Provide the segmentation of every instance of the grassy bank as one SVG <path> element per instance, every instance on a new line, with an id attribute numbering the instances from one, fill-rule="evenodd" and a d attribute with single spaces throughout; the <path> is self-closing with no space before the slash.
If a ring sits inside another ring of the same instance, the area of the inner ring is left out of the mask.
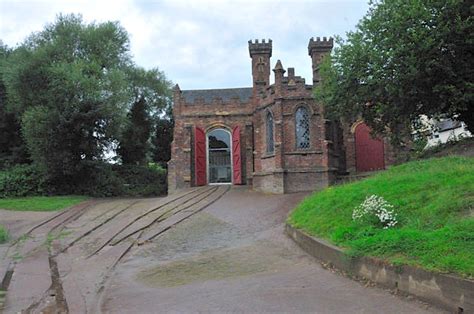
<path id="1" fill-rule="evenodd" d="M 347 248 L 348 254 L 373 256 L 383 258 L 395 264 L 406 264 L 417 265 L 433 271 L 456 273 L 466 277 L 474 277 L 474 158 L 452 157 L 444 157 L 412 162 L 398 166 L 363 181 L 336 187 L 332 187 L 308 197 L 293 211 L 288 220 L 290 224 L 313 235 L 327 239 L 337 245 Z M 394 228 L 385 229 L 357 221 L 353 221 L 352 216 L 353 209 L 362 203 L 366 197 L 374 194 L 381 196 L 394 206 L 399 222 Z"/>
<path id="2" fill-rule="evenodd" d="M 54 211 L 66 208 L 72 206 L 81 202 L 88 198 L 84 196 L 40 196 L 38 197 L 30 197 L 12 198 L 8 198 L 0 199 L 0 209 L 3 209 L 19 211 Z"/>
<path id="3" fill-rule="evenodd" d="M 5 243 L 8 239 L 8 233 L 6 229 L 1 225 L 0 226 L 0 244 Z"/>

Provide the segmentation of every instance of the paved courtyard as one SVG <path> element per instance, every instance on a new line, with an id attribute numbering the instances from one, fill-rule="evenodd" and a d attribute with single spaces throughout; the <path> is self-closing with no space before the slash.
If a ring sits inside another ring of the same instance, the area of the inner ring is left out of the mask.
<path id="1" fill-rule="evenodd" d="M 211 186 L 186 190 L 165 198 L 147 199 L 126 199 L 91 201 L 63 212 L 50 215 L 24 229 L 25 234 L 4 254 L 2 264 L 4 269 L 14 270 L 8 289 L 4 313 L 28 312 L 117 313 L 214 312 L 408 313 L 440 313 L 436 309 L 406 298 L 393 295 L 380 288 L 368 287 L 325 269 L 319 263 L 294 244 L 283 232 L 283 224 L 289 211 L 305 194 L 267 195 L 253 192 L 243 187 Z M 6 267 L 6 261 L 13 261 Z"/>

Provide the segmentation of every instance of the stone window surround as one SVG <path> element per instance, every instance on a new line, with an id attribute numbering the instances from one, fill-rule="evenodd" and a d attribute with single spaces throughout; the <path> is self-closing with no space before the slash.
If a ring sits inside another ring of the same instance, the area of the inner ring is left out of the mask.
<path id="1" fill-rule="evenodd" d="M 265 117 L 265 145 L 266 149 L 265 152 L 267 156 L 274 155 L 275 153 L 274 131 L 274 118 L 272 113 L 270 110 L 266 110 Z M 270 138 L 269 132 L 271 130 L 271 136 Z"/>
<path id="2" fill-rule="evenodd" d="M 312 151 L 310 151 L 313 145 L 311 143 L 312 134 L 311 133 L 311 118 L 314 114 L 312 110 L 305 103 L 301 103 L 295 107 L 293 114 L 294 120 L 294 124 L 295 148 L 295 152 L 302 152 L 302 153 L 306 152 L 310 153 Z M 297 125 L 298 123 L 296 115 L 301 108 L 302 108 L 307 111 L 306 112 L 307 117 L 308 121 L 308 147 L 298 147 L 298 142 Z"/>

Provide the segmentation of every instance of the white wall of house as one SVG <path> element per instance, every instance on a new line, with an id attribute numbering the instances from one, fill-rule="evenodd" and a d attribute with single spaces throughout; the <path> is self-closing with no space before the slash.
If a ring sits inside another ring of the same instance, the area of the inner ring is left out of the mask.
<path id="1" fill-rule="evenodd" d="M 451 141 L 455 141 L 461 139 L 461 138 L 472 137 L 472 135 L 467 129 L 465 123 L 461 122 L 459 127 L 446 130 L 438 130 L 434 129 L 428 137 L 427 146 L 425 147 L 431 147 Z"/>

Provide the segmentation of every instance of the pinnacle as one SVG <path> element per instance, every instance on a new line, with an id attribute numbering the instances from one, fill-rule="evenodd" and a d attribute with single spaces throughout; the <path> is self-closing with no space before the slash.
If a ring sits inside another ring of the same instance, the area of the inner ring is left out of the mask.
<path id="1" fill-rule="evenodd" d="M 274 71 L 281 71 L 285 72 L 285 71 L 280 60 L 277 60 L 277 62 L 275 66 Z"/>

